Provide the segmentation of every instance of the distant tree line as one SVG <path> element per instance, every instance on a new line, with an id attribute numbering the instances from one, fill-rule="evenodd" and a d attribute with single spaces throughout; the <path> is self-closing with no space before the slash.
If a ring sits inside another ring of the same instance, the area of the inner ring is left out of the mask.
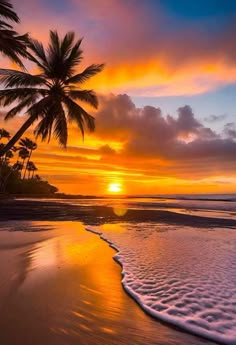
<path id="1" fill-rule="evenodd" d="M 9 150 L 2 156 L 0 158 L 0 192 L 4 193 L 17 194 L 52 194 L 58 191 L 57 188 L 51 185 L 46 181 L 42 180 L 39 175 L 34 173 L 38 170 L 34 162 L 31 160 L 33 151 L 37 149 L 37 144 L 33 141 L 27 137 L 19 140 L 19 146 L 14 146 Z M 10 139 L 10 133 L 2 127 L 0 130 L 0 148 L 5 146 L 4 142 Z"/>

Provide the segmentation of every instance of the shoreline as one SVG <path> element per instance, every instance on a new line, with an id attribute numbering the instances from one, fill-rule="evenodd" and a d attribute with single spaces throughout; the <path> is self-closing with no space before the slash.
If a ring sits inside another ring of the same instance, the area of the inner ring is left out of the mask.
<path id="1" fill-rule="evenodd" d="M 1 222 L 2 230 L 0 234 L 1 243 L 8 245 L 8 249 L 0 249 L 0 257 L 6 264 L 0 270 L 1 281 L 5 277 L 6 284 L 0 287 L 0 308 L 2 317 L 0 323 L 1 339 L 5 345 L 51 345 L 66 344 L 73 345 L 77 343 L 87 345 L 102 344 L 111 345 L 141 345 L 145 344 L 180 345 L 184 344 L 193 345 L 211 345 L 215 343 L 182 331 L 157 320 L 147 315 L 124 290 L 121 283 L 121 267 L 112 259 L 114 252 L 107 244 L 98 237 L 87 231 L 80 222 L 16 222 L 19 227 L 25 228 L 26 232 L 18 231 L 9 234 L 8 230 L 12 230 L 15 226 L 15 222 Z"/>
<path id="2" fill-rule="evenodd" d="M 230 219 L 212 218 L 186 214 L 176 213 L 174 211 L 162 210 L 125 209 L 124 213 L 122 203 L 120 206 L 121 213 L 119 216 L 119 207 L 118 212 L 111 207 L 105 206 L 84 206 L 74 205 L 67 203 L 55 201 L 45 201 L 20 200 L 10 199 L 8 200 L 0 200 L 0 221 L 17 220 L 21 220 L 38 221 L 42 220 L 47 221 L 80 221 L 87 225 L 99 225 L 107 223 L 120 222 L 155 222 L 176 225 L 190 226 L 208 228 L 220 227 L 229 228 L 236 228 L 236 221 Z"/>
<path id="3" fill-rule="evenodd" d="M 138 294 L 131 288 L 125 284 L 126 272 L 124 271 L 124 267 L 122 262 L 119 257 L 120 252 L 119 248 L 107 239 L 100 230 L 95 230 L 85 226 L 86 231 L 90 232 L 96 235 L 117 253 L 113 256 L 113 260 L 121 267 L 121 276 L 122 278 L 121 283 L 125 292 L 127 293 L 143 311 L 144 313 L 158 322 L 162 323 L 171 327 L 181 332 L 185 332 L 190 335 L 197 336 L 201 339 L 208 341 L 216 343 L 214 344 L 224 345 L 225 341 L 219 336 L 214 336 L 203 330 L 196 329 L 198 328 L 192 329 L 180 322 L 179 323 L 175 320 L 174 322 L 168 317 L 159 313 L 154 312 L 152 308 L 142 303 Z M 234 340 L 230 340 L 229 344 L 234 344 Z"/>
<path id="4" fill-rule="evenodd" d="M 56 227 L 61 228 L 66 223 L 70 223 L 72 228 L 80 223 L 84 223 L 84 231 L 90 232 L 99 235 L 98 240 L 102 242 L 100 238 L 100 234 L 95 231 L 91 231 L 87 226 L 102 225 L 107 223 L 144 222 L 151 222 L 174 225 L 190 226 L 200 228 L 213 228 L 217 227 L 232 228 L 236 228 L 236 224 L 235 220 L 210 218 L 176 213 L 171 211 L 159 210 L 142 210 L 128 209 L 126 213 L 121 216 L 117 216 L 112 207 L 104 206 L 90 206 L 72 205 L 67 203 L 45 200 L 41 201 L 23 200 L 14 200 L 0 201 L 0 227 L 7 226 L 9 231 L 20 234 L 22 230 L 38 235 L 40 233 L 45 234 L 45 230 L 50 239 L 53 235 Z M 141 305 L 135 296 L 123 284 L 120 278 L 119 283 L 129 299 L 136 303 L 138 308 L 149 318 L 153 318 L 154 322 L 176 331 L 190 336 L 197 337 L 196 333 L 190 331 L 179 326 L 172 324 L 165 320 L 153 315 Z M 220 342 L 213 342 L 210 339 L 199 334 L 200 344 L 195 339 L 193 343 L 189 342 L 186 343 L 195 345 L 202 344 L 204 340 L 206 344 L 220 344 Z M 123 268 L 122 264 L 111 254 L 109 258 L 114 260 L 115 264 L 121 268 L 120 276 L 123 278 L 122 272 Z M 103 238 L 107 243 L 104 243 L 109 249 L 118 250 Z M 39 247 L 42 240 L 42 244 L 46 239 L 35 241 Z M 10 251 L 13 248 L 4 248 L 0 246 L 0 254 L 2 249 Z M 34 242 L 27 244 L 34 247 Z M 29 228 L 23 230 L 27 223 Z M 86 284 L 90 285 L 91 281 L 89 279 Z M 17 246 L 13 244 L 14 249 L 17 250 Z M 9 345 L 20 345 L 13 343 L 9 343 Z M 41 224 L 47 224 L 47 226 L 42 227 Z M 92 241 L 97 244 L 97 239 Z M 94 255 L 99 255 L 96 251 Z M 172 342 L 174 344 L 183 344 Z M 1 296 L 0 298 L 0 306 L 1 304 Z M 50 345 L 46 341 L 46 345 Z M 164 342 L 159 344 L 165 344 Z"/>

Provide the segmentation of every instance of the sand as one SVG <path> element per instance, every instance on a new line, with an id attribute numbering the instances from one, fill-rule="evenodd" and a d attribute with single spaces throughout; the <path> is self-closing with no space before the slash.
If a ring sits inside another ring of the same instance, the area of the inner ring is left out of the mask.
<path id="1" fill-rule="evenodd" d="M 72 222 L 65 221 L 53 222 L 8 221 L 0 223 L 0 316 L 0 345 L 93 345 L 97 344 L 110 345 L 122 344 L 137 345 L 168 345 L 200 345 L 213 343 L 180 331 L 159 322 L 146 315 L 140 308 L 124 291 L 121 284 L 121 267 L 111 258 L 116 252 L 95 235 L 85 230 L 83 224 L 76 221 Z"/>
<path id="2" fill-rule="evenodd" d="M 67 200 L 30 200 L 24 199 L 22 200 L 12 199 L 0 200 L 0 221 L 9 220 L 44 220 L 59 221 L 72 220 L 83 221 L 84 224 L 91 225 L 96 225 L 122 221 L 133 222 L 161 222 L 185 226 L 208 227 L 206 228 L 223 227 L 236 228 L 236 221 L 232 219 L 221 219 L 197 216 L 189 214 L 185 214 L 175 213 L 174 209 L 170 211 L 164 210 L 151 210 L 129 209 L 124 209 L 124 206 L 121 201 L 119 206 L 115 208 L 102 206 L 95 206 L 91 205 L 87 206 L 79 206 L 70 200 L 66 201 Z M 83 203 L 83 199 L 80 201 Z"/>

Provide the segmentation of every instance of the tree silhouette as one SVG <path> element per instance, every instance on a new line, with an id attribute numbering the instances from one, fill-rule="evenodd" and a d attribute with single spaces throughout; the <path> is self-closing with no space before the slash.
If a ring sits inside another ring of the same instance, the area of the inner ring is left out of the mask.
<path id="1" fill-rule="evenodd" d="M 32 152 L 37 148 L 37 144 L 30 139 L 26 137 L 27 138 L 21 139 L 19 143 L 20 147 L 25 148 L 29 151 L 29 154 L 25 169 L 24 175 L 23 178 L 25 178 L 27 167 L 28 164 L 32 155 Z"/>
<path id="2" fill-rule="evenodd" d="M 6 130 L 3 128 L 1 128 L 0 131 L 0 140 L 2 140 L 4 138 L 10 139 L 10 133 Z"/>
<path id="3" fill-rule="evenodd" d="M 30 172 L 32 172 L 32 174 L 31 178 L 33 178 L 34 174 L 35 171 L 38 170 L 35 165 L 32 161 L 28 161 L 27 163 L 28 177 L 29 180 L 30 176 Z"/>
<path id="4" fill-rule="evenodd" d="M 25 147 L 21 147 L 17 149 L 19 150 L 18 154 L 18 157 L 22 159 L 22 168 L 21 172 L 22 172 L 25 164 L 25 160 L 29 157 L 29 152 Z"/>
<path id="5" fill-rule="evenodd" d="M 11 3 L 9 0 L 0 0 L 0 53 L 1 53 L 9 58 L 14 62 L 18 64 L 19 66 L 24 67 L 20 57 L 27 57 L 27 51 L 26 47 L 28 42 L 28 34 L 23 35 L 19 35 L 16 31 L 14 31 L 12 26 L 9 22 L 19 23 L 20 21 L 19 17 L 15 12 Z"/>
<path id="6" fill-rule="evenodd" d="M 103 69 L 103 65 L 92 65 L 88 67 L 80 73 L 75 74 L 75 70 L 82 60 L 81 39 L 75 41 L 75 34 L 69 31 L 61 40 L 57 32 L 50 31 L 50 41 L 46 50 L 40 41 L 30 39 L 28 56 L 30 61 L 34 62 L 39 70 L 39 74 L 33 75 L 25 72 L 7 69 L 0 69 L 0 80 L 6 88 L 5 90 L 0 90 L 0 101 L 3 106 L 8 106 L 14 103 L 14 107 L 8 111 L 5 119 L 9 119 L 25 109 L 28 116 L 28 119 L 0 152 L 0 156 L 9 150 L 20 138 L 27 129 L 37 120 L 39 121 L 35 129 L 36 136 L 40 136 L 42 140 L 50 140 L 52 132 L 62 146 L 66 147 L 68 135 L 68 121 L 74 121 L 80 130 L 83 137 L 85 125 L 92 132 L 95 126 L 94 117 L 87 113 L 77 102 L 80 101 L 84 102 L 95 108 L 99 105 L 95 93 L 91 90 L 82 90 L 81 85 L 87 80 L 99 72 Z"/>

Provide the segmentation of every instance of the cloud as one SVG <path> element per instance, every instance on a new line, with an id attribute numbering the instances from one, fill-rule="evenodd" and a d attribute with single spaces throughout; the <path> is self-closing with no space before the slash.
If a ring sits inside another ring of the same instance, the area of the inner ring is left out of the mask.
<path id="1" fill-rule="evenodd" d="M 224 126 L 224 130 L 223 132 L 226 136 L 227 137 L 232 139 L 236 139 L 236 124 L 234 123 L 228 123 Z"/>
<path id="2" fill-rule="evenodd" d="M 230 184 L 226 183 L 235 178 L 236 163 L 235 158 L 236 153 L 235 126 L 232 122 L 225 126 L 222 135 L 217 134 L 198 120 L 195 113 L 191 107 L 187 105 L 177 109 L 177 115 L 164 114 L 159 107 L 146 106 L 142 108 L 136 107 L 128 95 L 112 95 L 100 96 L 100 107 L 96 115 L 96 130 L 94 134 L 86 135 L 85 142 L 78 140 L 79 132 L 73 127 L 69 128 L 70 141 L 67 150 L 60 148 L 54 139 L 49 143 L 41 143 L 38 139 L 38 148 L 33 154 L 32 159 L 38 167 L 40 176 L 59 186 L 60 190 L 70 193 L 103 194 L 107 189 L 108 183 L 120 183 L 125 186 L 127 193 L 199 192 L 199 187 L 204 192 L 225 192 L 225 188 L 236 188 L 236 181 Z M 13 134 L 23 122 L 23 117 L 18 117 L 6 123 L 0 122 L 0 127 L 4 127 Z M 32 138 L 33 127 L 24 135 Z M 224 181 L 221 190 L 217 181 Z"/>
<path id="3" fill-rule="evenodd" d="M 186 162 L 198 161 L 199 166 L 204 165 L 208 166 L 208 160 L 213 159 L 216 163 L 230 162 L 234 159 L 236 152 L 236 142 L 232 141 L 233 134 L 231 131 L 231 137 L 226 139 L 221 137 L 208 127 L 206 127 L 197 120 L 190 106 L 186 106 L 179 108 L 177 118 L 170 115 L 164 116 L 159 108 L 148 106 L 141 108 L 135 107 L 130 98 L 126 95 L 111 96 L 101 97 L 101 105 L 96 117 L 97 129 L 95 133 L 96 136 L 108 140 L 112 138 L 122 142 L 123 146 L 119 153 L 122 158 L 132 157 L 132 159 L 145 160 L 145 159 L 162 160 L 166 162 L 173 162 L 185 165 Z M 228 124 L 225 129 L 232 130 L 232 124 Z M 212 169 L 208 167 L 208 172 Z"/>
<path id="4" fill-rule="evenodd" d="M 204 118 L 204 121 L 211 123 L 213 123 L 225 120 L 226 119 L 228 115 L 227 114 L 213 115 L 214 114 L 210 115 Z"/>
<path id="5" fill-rule="evenodd" d="M 14 4 L 22 20 L 20 28 L 21 32 L 29 31 L 33 36 L 45 42 L 48 40 L 48 29 L 59 29 L 60 34 L 73 29 L 79 37 L 84 36 L 83 48 L 85 51 L 86 63 L 106 63 L 106 69 L 89 83 L 88 87 L 94 88 L 100 92 L 106 93 L 111 90 L 115 93 L 127 93 L 133 96 L 187 95 L 203 93 L 231 83 L 236 82 L 236 46 L 235 35 L 236 25 L 233 15 L 229 17 L 227 21 L 219 23 L 217 31 L 212 21 L 198 21 L 198 23 L 182 20 L 178 20 L 169 14 L 162 2 L 154 8 L 152 1 L 120 0 L 90 0 L 84 1 L 74 0 L 49 3 L 43 0 L 23 0 L 19 3 L 15 0 Z M 37 16 L 32 19 L 32 13 L 37 13 Z"/>

